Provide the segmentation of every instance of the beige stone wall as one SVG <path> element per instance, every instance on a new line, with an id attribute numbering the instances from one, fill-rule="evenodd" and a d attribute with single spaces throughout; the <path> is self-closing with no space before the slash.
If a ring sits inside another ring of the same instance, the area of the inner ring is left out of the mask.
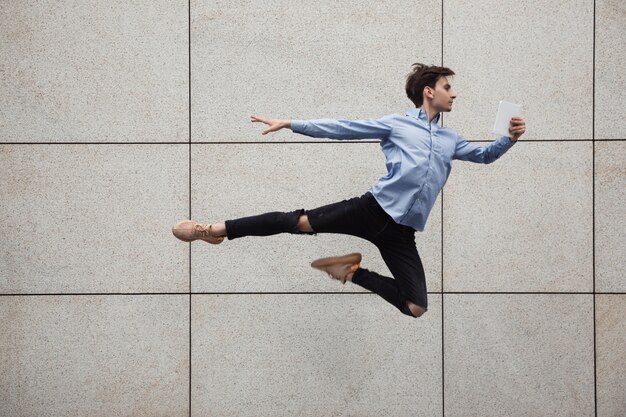
<path id="1" fill-rule="evenodd" d="M 626 416 L 626 98 L 626 6 L 619 0 L 529 1 L 394 0 L 390 1 L 153 1 L 147 2 L 46 0 L 37 2 L 2 2 L 0 9 L 0 405 L 1 416 Z M 349 283 L 343 286 L 308 266 L 319 256 L 361 251 L 367 268 L 389 274 L 374 246 L 353 237 L 332 235 L 249 238 L 216 245 L 182 243 L 171 236 L 170 225 L 184 217 L 207 223 L 269 211 L 311 208 L 364 193 L 384 172 L 384 158 L 375 140 L 340 142 L 297 135 L 288 130 L 261 136 L 262 125 L 249 122 L 249 115 L 296 119 L 331 118 L 366 119 L 404 111 L 412 105 L 404 93 L 404 78 L 414 62 L 449 66 L 458 74 L 450 79 L 458 95 L 453 112 L 444 114 L 443 123 L 469 140 L 484 144 L 496 138 L 490 133 L 499 99 L 521 103 L 528 128 L 519 143 L 492 165 L 457 162 L 417 244 L 426 271 L 430 305 L 422 319 L 409 319 L 377 296 Z"/>

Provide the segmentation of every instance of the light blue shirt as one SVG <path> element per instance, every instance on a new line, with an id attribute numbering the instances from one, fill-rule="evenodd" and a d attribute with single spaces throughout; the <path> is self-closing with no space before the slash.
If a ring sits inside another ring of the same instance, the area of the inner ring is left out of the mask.
<path id="1" fill-rule="evenodd" d="M 430 212 L 440 191 L 446 182 L 450 173 L 453 159 L 489 164 L 497 159 L 515 144 L 505 135 L 483 147 L 469 142 L 451 129 L 439 126 L 440 113 L 435 116 L 429 125 L 427 113 L 421 108 L 411 108 L 406 111 L 406 115 L 391 114 L 378 119 L 361 120 L 327 119 L 305 120 L 291 120 L 291 128 L 293 132 L 317 138 L 344 139 L 380 139 L 380 145 L 386 158 L 387 175 L 383 177 L 369 190 L 381 206 L 397 223 L 409 226 L 418 231 L 423 231 Z"/>

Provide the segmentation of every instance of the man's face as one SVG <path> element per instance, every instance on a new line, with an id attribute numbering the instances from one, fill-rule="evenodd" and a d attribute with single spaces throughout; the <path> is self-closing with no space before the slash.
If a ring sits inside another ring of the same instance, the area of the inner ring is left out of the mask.
<path id="1" fill-rule="evenodd" d="M 440 77 L 437 82 L 434 89 L 426 86 L 426 91 L 433 95 L 427 97 L 431 100 L 431 105 L 436 111 L 441 112 L 448 112 L 452 110 L 452 103 L 456 96 L 456 92 L 452 88 L 447 78 L 448 77 Z"/>

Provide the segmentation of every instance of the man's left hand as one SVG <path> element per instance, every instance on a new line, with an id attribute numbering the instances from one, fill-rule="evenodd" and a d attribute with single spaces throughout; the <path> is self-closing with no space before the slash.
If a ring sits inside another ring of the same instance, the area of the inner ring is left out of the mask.
<path id="1" fill-rule="evenodd" d="M 512 117 L 510 122 L 512 126 L 512 127 L 509 128 L 509 132 L 512 133 L 512 137 L 510 137 L 511 142 L 516 142 L 519 138 L 525 131 L 525 121 L 523 118 L 519 117 Z"/>

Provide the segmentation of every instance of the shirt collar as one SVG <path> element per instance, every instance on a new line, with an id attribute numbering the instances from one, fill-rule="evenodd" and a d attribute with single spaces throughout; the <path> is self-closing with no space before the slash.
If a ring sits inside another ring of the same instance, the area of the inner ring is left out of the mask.
<path id="1" fill-rule="evenodd" d="M 425 125 L 428 125 L 428 116 L 426 112 L 420 107 L 418 108 L 410 108 L 406 111 L 406 115 L 411 116 L 422 121 Z M 439 127 L 437 124 L 440 118 L 441 114 L 442 113 L 437 113 L 437 114 L 433 119 L 431 123 L 431 124 L 435 124 L 437 128 Z"/>

